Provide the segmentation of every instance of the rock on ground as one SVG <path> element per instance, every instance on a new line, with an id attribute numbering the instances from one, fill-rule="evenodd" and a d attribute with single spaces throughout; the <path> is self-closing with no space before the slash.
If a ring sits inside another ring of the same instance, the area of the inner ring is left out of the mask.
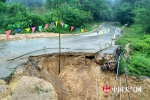
<path id="1" fill-rule="evenodd" d="M 118 57 L 120 50 L 120 46 L 116 45 L 112 45 L 114 46 L 111 46 L 107 48 L 102 51 L 98 52 L 95 56 L 95 59 L 97 63 L 101 65 L 101 69 L 105 69 L 114 70 L 116 67 L 117 63 L 116 59 L 118 59 L 115 57 Z"/>
<path id="2" fill-rule="evenodd" d="M 4 80 L 0 79 L 0 85 L 6 85 L 6 82 Z"/>
<path id="3" fill-rule="evenodd" d="M 9 99 L 10 100 L 57 100 L 57 93 L 56 93 L 54 88 L 51 83 L 49 83 L 46 81 L 45 80 L 34 77 L 30 77 L 24 76 L 18 81 L 18 83 L 15 89 L 13 94 L 12 95 Z"/>
<path id="4" fill-rule="evenodd" d="M 2 100 L 8 96 L 11 95 L 11 90 L 9 86 L 7 85 L 2 84 L 1 86 L 0 84 L 0 100 Z"/>

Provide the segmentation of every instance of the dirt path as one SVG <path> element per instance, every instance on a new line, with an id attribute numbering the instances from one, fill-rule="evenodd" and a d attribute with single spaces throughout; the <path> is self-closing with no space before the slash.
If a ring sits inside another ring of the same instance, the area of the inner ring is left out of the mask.
<path id="1" fill-rule="evenodd" d="M 45 32 L 41 33 L 29 34 L 20 34 L 10 35 L 8 41 L 17 40 L 23 40 L 27 39 L 40 38 L 46 38 L 53 37 L 57 37 L 60 35 L 57 33 L 43 33 Z M 5 34 L 0 34 L 0 41 L 7 41 L 6 36 Z M 69 34 L 61 34 L 61 36 L 67 36 L 71 34 Z"/>

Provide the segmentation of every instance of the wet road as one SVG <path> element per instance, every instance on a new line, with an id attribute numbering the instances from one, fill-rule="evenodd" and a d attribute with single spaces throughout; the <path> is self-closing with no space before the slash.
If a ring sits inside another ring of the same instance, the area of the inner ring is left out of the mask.
<path id="1" fill-rule="evenodd" d="M 26 62 L 28 57 L 32 55 L 39 55 L 43 54 L 54 53 L 59 52 L 58 47 L 59 49 L 59 41 L 58 37 L 53 37 L 55 38 L 43 38 L 27 40 L 16 41 L 0 42 L 0 78 L 8 76 L 16 66 L 25 62 Z M 109 43 L 111 43 L 112 39 L 114 33 L 119 34 L 119 33 L 112 31 L 114 32 L 107 33 L 100 35 L 96 33 L 98 32 L 93 33 L 89 33 L 77 35 L 75 35 L 64 37 L 61 38 L 61 52 L 69 52 L 67 51 L 74 52 L 90 52 L 94 53 L 100 51 L 100 49 L 104 48 L 109 45 L 105 45 Z M 11 61 L 6 61 L 8 60 L 19 56 L 36 50 L 43 49 L 46 48 L 52 48 L 32 53 L 15 60 Z M 115 26 L 102 24 L 102 27 L 98 30 L 100 30 L 111 28 L 115 28 L 113 27 Z"/>

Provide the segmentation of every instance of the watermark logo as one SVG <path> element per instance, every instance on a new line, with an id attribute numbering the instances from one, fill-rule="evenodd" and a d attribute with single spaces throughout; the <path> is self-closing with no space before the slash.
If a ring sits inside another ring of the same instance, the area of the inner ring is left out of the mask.
<path id="1" fill-rule="evenodd" d="M 103 90 L 105 93 L 109 93 L 110 91 L 119 92 L 133 92 L 137 93 L 138 92 L 142 92 L 142 88 L 140 86 L 132 87 L 134 86 L 126 87 L 115 87 L 111 88 L 110 86 L 106 85 L 104 87 L 103 85 Z"/>
<path id="2" fill-rule="evenodd" d="M 103 85 L 103 90 L 105 93 L 109 93 L 109 92 L 111 88 L 110 86 L 106 85 L 104 87 Z"/>
<path id="3" fill-rule="evenodd" d="M 131 86 L 129 87 L 114 87 L 113 86 L 112 91 L 117 92 L 136 92 L 134 93 L 138 92 L 141 92 L 142 90 L 142 88 L 138 86 L 135 87 Z"/>

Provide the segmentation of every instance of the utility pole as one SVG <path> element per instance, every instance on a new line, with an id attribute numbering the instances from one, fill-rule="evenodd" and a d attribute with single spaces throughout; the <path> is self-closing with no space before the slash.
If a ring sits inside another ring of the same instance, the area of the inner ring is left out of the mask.
<path id="1" fill-rule="evenodd" d="M 59 62 L 58 69 L 58 74 L 60 74 L 61 68 L 61 57 L 60 59 L 61 55 L 61 42 L 60 31 L 59 34 L 59 60 L 58 64 Z M 57 1 L 57 6 L 56 4 L 57 8 L 57 13 L 58 21 L 59 23 L 59 16 L 58 9 L 58 5 L 59 1 Z"/>
<path id="2" fill-rule="evenodd" d="M 60 36 L 60 32 L 59 35 L 59 75 L 60 73 L 61 67 L 60 69 L 61 65 L 60 57 L 61 55 L 61 43 Z"/>

